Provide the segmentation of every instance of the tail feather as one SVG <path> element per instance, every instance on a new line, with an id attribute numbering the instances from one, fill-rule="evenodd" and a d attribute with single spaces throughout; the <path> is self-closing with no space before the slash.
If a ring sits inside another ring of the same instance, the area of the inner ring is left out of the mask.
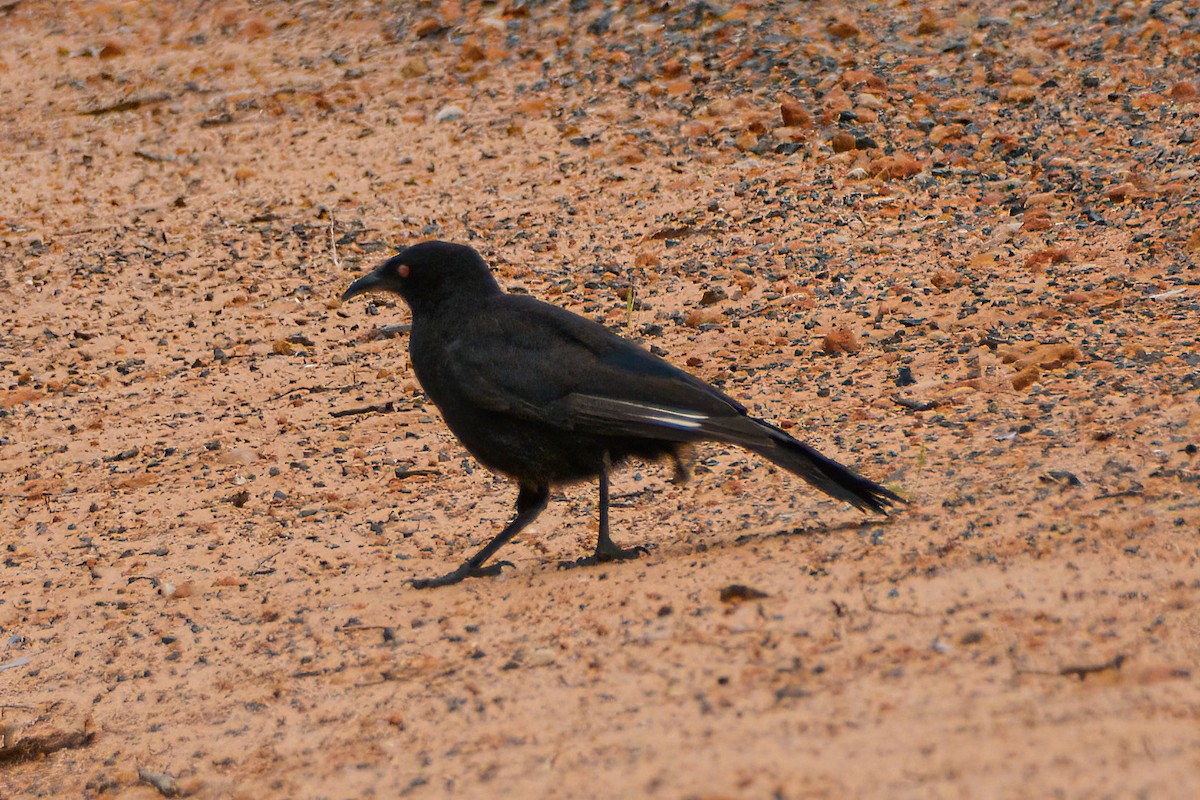
<path id="1" fill-rule="evenodd" d="M 705 410 L 573 393 L 564 400 L 552 419 L 558 424 L 578 430 L 591 431 L 607 436 L 620 435 L 675 442 L 719 441 L 744 447 L 796 475 L 830 496 L 849 503 L 862 510 L 886 514 L 888 507 L 907 502 L 894 492 L 858 474 L 792 437 L 779 428 L 748 416 L 739 408 L 727 407 L 721 413 Z"/>
<path id="2" fill-rule="evenodd" d="M 750 449 L 775 464 L 791 472 L 833 498 L 845 501 L 863 511 L 873 511 L 886 515 L 889 507 L 907 502 L 899 495 L 823 455 L 804 443 L 789 437 L 785 440 L 775 439 L 770 444 L 754 446 Z"/>
<path id="3" fill-rule="evenodd" d="M 888 507 L 908 502 L 889 489 L 866 478 L 766 422 L 745 416 L 709 421 L 705 426 L 705 432 L 717 439 L 742 446 L 801 478 L 829 496 L 849 503 L 862 511 L 872 511 L 886 515 Z"/>

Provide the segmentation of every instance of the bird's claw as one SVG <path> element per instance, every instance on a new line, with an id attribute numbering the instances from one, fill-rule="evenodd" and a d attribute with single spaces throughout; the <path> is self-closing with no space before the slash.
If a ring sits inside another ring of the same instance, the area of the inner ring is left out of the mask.
<path id="1" fill-rule="evenodd" d="M 456 584 L 468 578 L 487 577 L 492 577 L 500 575 L 503 567 L 513 567 L 513 563 L 506 561 L 500 561 L 488 565 L 475 567 L 467 563 L 462 564 L 459 568 L 440 576 L 429 578 L 416 578 L 409 580 L 414 589 L 434 588 Z"/>
<path id="2" fill-rule="evenodd" d="M 621 548 L 614 546 L 610 548 L 598 549 L 594 557 L 600 563 L 635 559 L 643 555 L 648 555 L 650 551 L 645 545 L 637 545 L 627 548 Z"/>

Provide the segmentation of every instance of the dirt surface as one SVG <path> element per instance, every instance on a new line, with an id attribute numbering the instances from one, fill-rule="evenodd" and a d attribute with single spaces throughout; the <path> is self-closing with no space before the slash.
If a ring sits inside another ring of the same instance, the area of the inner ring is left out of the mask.
<path id="1" fill-rule="evenodd" d="M 1200 233 L 1196 232 L 1200 18 L 1194 3 L 596 4 L 57 3 L 17 0 L 0 4 L 0 552 L 0 797 L 1194 797 L 1200 794 Z M 507 521 L 515 490 L 473 463 L 422 397 L 407 360 L 404 305 L 379 297 L 338 307 L 339 292 L 396 248 L 430 237 L 473 243 L 505 284 L 602 320 L 725 389 L 763 416 L 910 498 L 890 519 L 861 516 L 737 449 L 702 446 L 691 484 L 674 486 L 668 465 L 632 464 L 614 477 L 614 538 L 651 547 L 636 563 L 560 570 L 595 543 L 595 486 L 562 487 L 541 519 L 502 554 L 515 565 L 500 577 L 420 593 L 405 582 L 452 568 Z"/>

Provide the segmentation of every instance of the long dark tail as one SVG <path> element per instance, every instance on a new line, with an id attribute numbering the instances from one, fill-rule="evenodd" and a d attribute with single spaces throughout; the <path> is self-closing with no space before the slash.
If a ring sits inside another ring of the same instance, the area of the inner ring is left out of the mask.
<path id="1" fill-rule="evenodd" d="M 870 480 L 797 440 L 782 430 L 765 422 L 746 416 L 709 421 L 703 428 L 717 439 L 742 446 L 803 479 L 811 485 L 832 497 L 849 503 L 863 511 L 872 511 L 887 515 L 887 508 L 908 502 L 887 488 Z"/>
<path id="2" fill-rule="evenodd" d="M 895 493 L 821 454 L 811 447 L 778 430 L 778 438 L 773 438 L 769 444 L 753 446 L 749 449 L 801 478 L 831 497 L 848 502 L 863 511 L 873 511 L 886 515 L 889 507 L 907 502 Z"/>
<path id="3" fill-rule="evenodd" d="M 887 514 L 887 508 L 908 502 L 894 492 L 858 474 L 766 422 L 749 417 L 733 400 L 723 399 L 728 407 L 714 406 L 717 412 L 574 393 L 564 400 L 561 410 L 570 427 L 607 436 L 626 436 L 678 442 L 719 441 L 744 447 L 798 476 L 830 496 L 847 502 L 862 510 Z M 706 393 L 716 392 L 710 387 L 699 384 Z"/>

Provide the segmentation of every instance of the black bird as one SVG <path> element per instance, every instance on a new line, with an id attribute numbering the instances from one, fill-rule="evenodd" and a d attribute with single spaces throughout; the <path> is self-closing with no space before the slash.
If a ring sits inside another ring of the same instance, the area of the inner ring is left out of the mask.
<path id="1" fill-rule="evenodd" d="M 607 561 L 634 557 L 646 549 L 618 547 L 609 536 L 609 470 L 629 458 L 670 458 L 685 477 L 684 454 L 689 442 L 716 441 L 742 446 L 795 474 L 827 494 L 864 510 L 886 514 L 887 507 L 906 501 L 893 492 L 852 471 L 768 423 L 748 416 L 746 408 L 724 393 L 589 319 L 527 296 L 504 293 L 477 252 L 463 245 L 430 240 L 408 247 L 356 281 L 342 294 L 342 301 L 376 289 L 399 294 L 411 309 L 410 359 L 419 382 L 457 438 L 481 464 L 518 482 L 516 514 L 504 529 L 459 568 L 443 576 L 412 581 L 419 588 L 448 585 L 470 577 L 496 575 L 507 561 L 484 566 L 491 556 L 530 523 L 547 505 L 551 485 L 599 478 L 599 534 L 594 557 L 580 561 Z"/>

